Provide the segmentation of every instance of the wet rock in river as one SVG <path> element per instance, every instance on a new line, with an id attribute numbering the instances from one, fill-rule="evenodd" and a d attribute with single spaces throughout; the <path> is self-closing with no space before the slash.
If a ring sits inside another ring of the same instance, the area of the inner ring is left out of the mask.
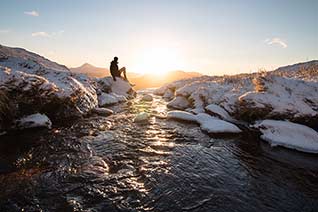
<path id="1" fill-rule="evenodd" d="M 144 101 L 152 101 L 153 99 L 152 95 L 148 94 L 147 94 L 143 96 L 141 100 Z"/>
<path id="2" fill-rule="evenodd" d="M 143 122 L 148 121 L 149 117 L 149 114 L 145 112 L 140 112 L 142 113 L 137 114 L 134 119 L 134 122 Z"/>

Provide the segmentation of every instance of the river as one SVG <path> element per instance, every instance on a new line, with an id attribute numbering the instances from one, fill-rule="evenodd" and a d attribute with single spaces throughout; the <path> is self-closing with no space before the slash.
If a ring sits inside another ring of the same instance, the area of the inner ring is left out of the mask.
<path id="1" fill-rule="evenodd" d="M 151 93 L 151 89 L 139 93 L 138 97 L 130 102 L 112 107 L 116 114 L 108 117 L 94 115 L 80 120 L 75 123 L 57 127 L 50 130 L 28 130 L 17 133 L 10 133 L 0 137 L 0 211 L 226 211 L 318 211 L 318 156 L 307 154 L 282 148 L 272 148 L 266 143 L 247 133 L 233 136 L 213 137 L 201 132 L 200 128 L 194 124 L 184 123 L 158 118 L 167 111 L 165 101 L 156 95 L 152 102 L 142 102 L 139 97 L 144 93 Z M 134 116 L 141 111 L 146 111 L 152 115 L 148 123 L 138 124 L 133 122 Z"/>

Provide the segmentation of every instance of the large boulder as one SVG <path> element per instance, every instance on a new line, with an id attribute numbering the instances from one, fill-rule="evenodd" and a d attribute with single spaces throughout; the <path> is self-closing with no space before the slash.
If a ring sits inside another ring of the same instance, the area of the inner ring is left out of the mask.
<path id="1" fill-rule="evenodd" d="M 6 47 L 0 45 L 0 90 L 6 93 L 7 97 L 10 101 L 10 103 L 15 110 L 15 118 L 39 112 L 48 115 L 51 120 L 61 120 L 81 116 L 87 114 L 90 110 L 98 105 L 96 91 L 96 83 L 88 77 L 84 75 L 72 73 L 64 66 L 51 61 L 41 56 L 27 51 L 23 49 Z"/>
<path id="2" fill-rule="evenodd" d="M 130 83 L 122 79 L 123 78 L 116 77 L 116 81 L 113 80 L 113 78 L 108 76 L 109 77 L 107 77 L 96 79 L 100 92 L 109 93 L 113 93 L 120 96 L 124 96 L 127 98 L 132 98 L 136 96 L 136 93 L 130 84 Z"/>

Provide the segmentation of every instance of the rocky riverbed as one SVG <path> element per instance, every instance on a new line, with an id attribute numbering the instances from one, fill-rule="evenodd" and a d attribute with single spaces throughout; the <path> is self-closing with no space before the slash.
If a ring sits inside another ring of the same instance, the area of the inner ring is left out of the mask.
<path id="1" fill-rule="evenodd" d="M 318 207 L 317 179 L 318 171 L 318 158 L 313 155 L 277 147 L 273 148 L 247 132 L 232 136 L 210 136 L 202 131 L 199 125 L 195 123 L 181 122 L 163 118 L 167 112 L 166 101 L 160 97 L 153 95 L 151 91 L 145 91 L 138 94 L 136 99 L 111 107 L 115 114 L 106 117 L 95 115 L 81 119 L 68 126 L 53 127 L 49 130 L 26 130 L 2 136 L 0 146 L 0 185 L 2 189 L 0 196 L 0 207 L 1 211 L 127 211 L 278 211 L 311 211 Z M 146 121 L 137 123 L 132 120 L 141 112 L 147 112 L 150 118 Z M 144 94 L 153 96 L 153 101 L 142 101 Z"/>

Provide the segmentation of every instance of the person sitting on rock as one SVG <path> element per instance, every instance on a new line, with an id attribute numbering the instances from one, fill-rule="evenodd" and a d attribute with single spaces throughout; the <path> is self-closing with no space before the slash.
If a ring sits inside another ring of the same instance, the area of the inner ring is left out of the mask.
<path id="1" fill-rule="evenodd" d="M 123 79 L 127 81 L 128 81 L 126 74 L 126 68 L 124 67 L 123 66 L 120 70 L 118 67 L 118 57 L 114 57 L 114 59 L 111 63 L 110 67 L 110 71 L 114 81 L 116 81 L 116 77 L 121 77 L 122 72 L 123 74 Z"/>

